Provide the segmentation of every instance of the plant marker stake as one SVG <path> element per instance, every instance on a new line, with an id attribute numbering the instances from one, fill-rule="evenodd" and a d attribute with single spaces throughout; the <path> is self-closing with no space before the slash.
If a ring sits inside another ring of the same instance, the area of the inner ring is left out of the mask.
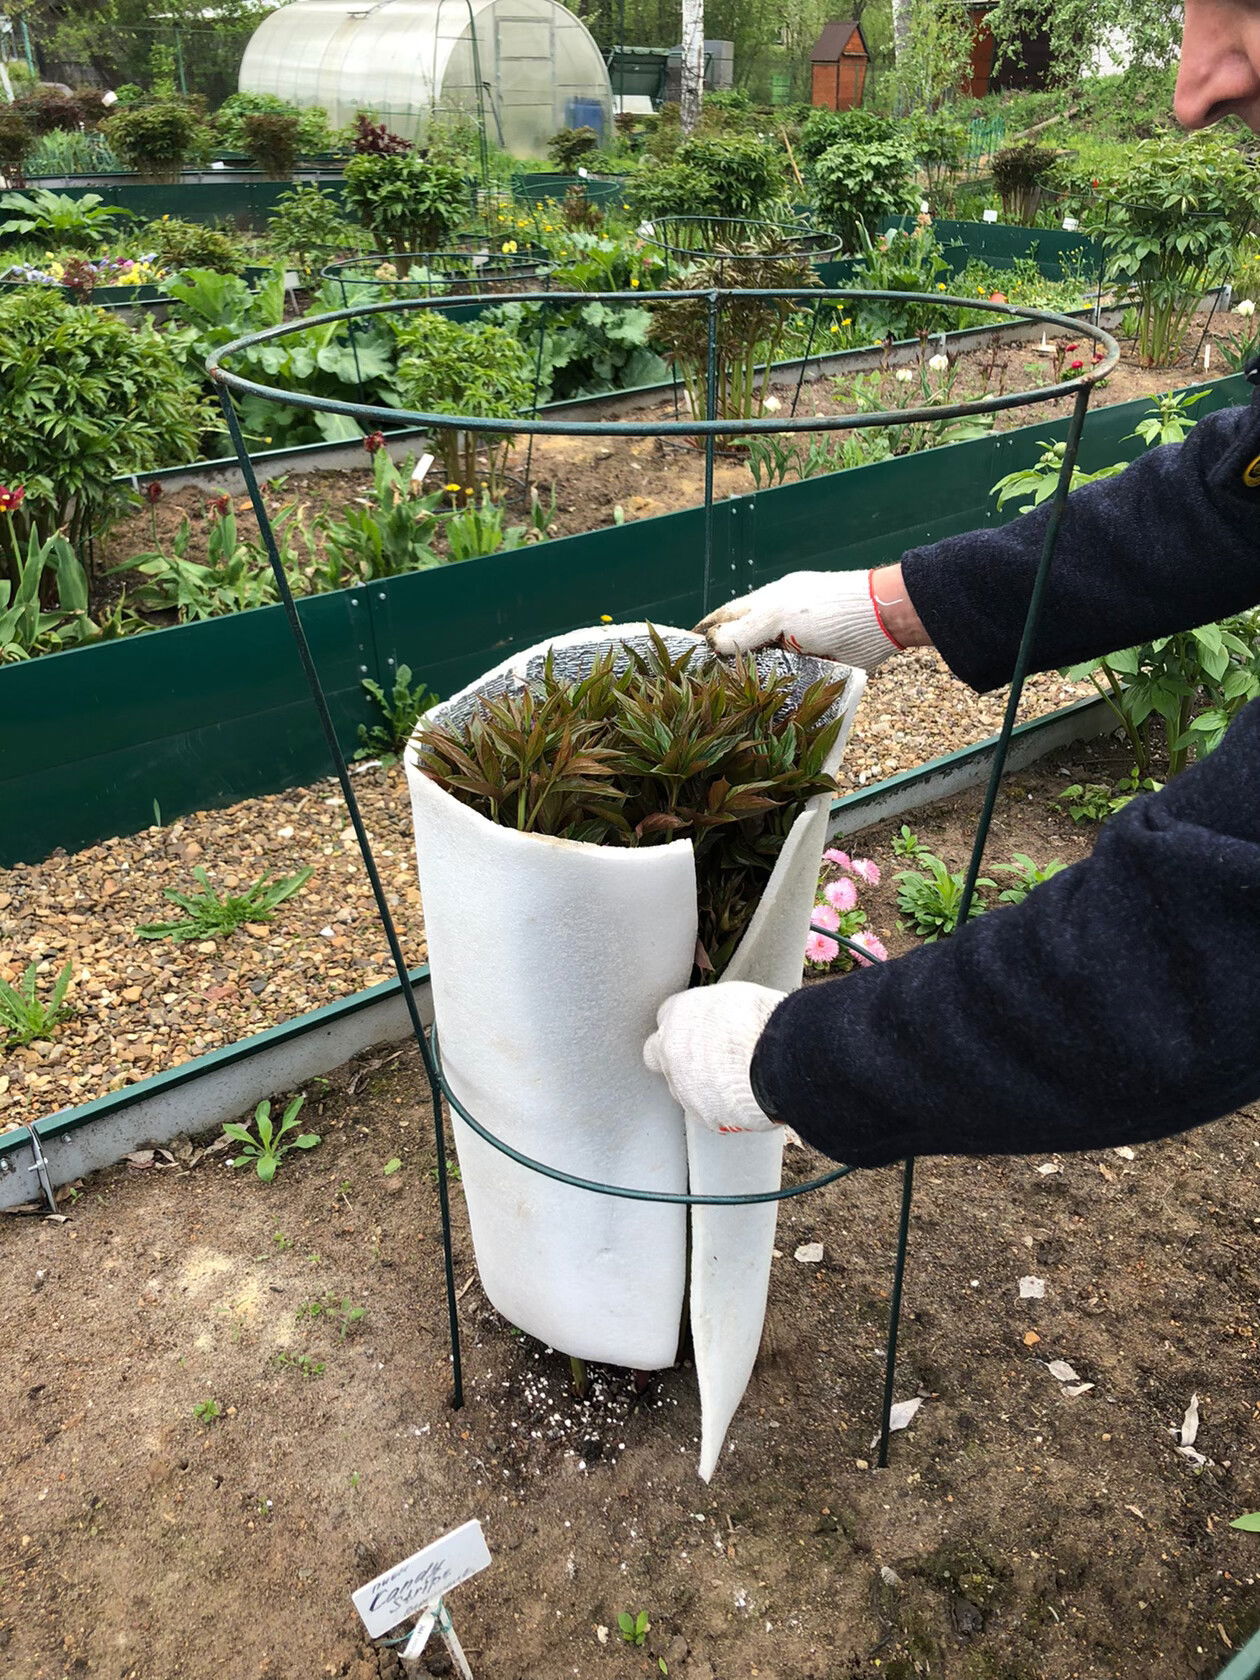
<path id="1" fill-rule="evenodd" d="M 415 1626 L 399 1640 L 388 1642 L 403 1645 L 399 1656 L 404 1663 L 418 1661 L 436 1628 L 446 1645 L 457 1673 L 465 1680 L 474 1680 L 444 1602 L 444 1595 L 489 1566 L 492 1561 L 479 1520 L 472 1519 L 351 1593 L 352 1601 L 371 1639 L 378 1638 L 400 1623 L 416 1616 Z"/>
<path id="2" fill-rule="evenodd" d="M 435 1066 L 414 994 L 407 964 L 367 834 L 349 770 L 337 736 L 317 668 L 281 559 L 230 391 L 220 385 L 218 393 L 266 551 L 348 811 L 401 988 L 401 992 L 428 1080 L 434 1115 L 435 1146 L 453 1379 L 452 1407 L 459 1410 L 463 1404 L 462 1367 L 454 1270 L 446 1151 L 442 1120 L 442 1097 Z"/>

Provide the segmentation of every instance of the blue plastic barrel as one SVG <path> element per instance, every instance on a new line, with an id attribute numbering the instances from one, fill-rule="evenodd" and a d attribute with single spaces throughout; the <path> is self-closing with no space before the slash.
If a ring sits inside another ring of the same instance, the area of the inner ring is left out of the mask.
<path id="1" fill-rule="evenodd" d="M 605 137 L 605 112 L 603 104 L 599 99 L 575 97 L 568 101 L 566 108 L 566 122 L 568 127 L 576 129 L 584 126 L 591 127 L 599 136 L 602 143 Z"/>

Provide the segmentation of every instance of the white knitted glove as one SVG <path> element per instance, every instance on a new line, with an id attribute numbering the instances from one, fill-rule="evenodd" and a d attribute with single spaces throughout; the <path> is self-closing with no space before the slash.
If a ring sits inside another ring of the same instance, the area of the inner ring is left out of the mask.
<path id="1" fill-rule="evenodd" d="M 647 1068 L 664 1075 L 674 1097 L 690 1118 L 717 1132 L 765 1131 L 776 1124 L 756 1103 L 750 1083 L 750 1067 L 754 1049 L 768 1018 L 787 994 L 750 983 L 734 981 L 690 989 L 668 998 L 657 1012 L 657 1030 L 646 1042 L 643 1054 Z"/>
<path id="2" fill-rule="evenodd" d="M 885 631 L 874 595 L 872 572 L 865 571 L 795 572 L 731 602 L 711 613 L 697 627 L 719 654 L 743 653 L 780 641 L 799 652 L 814 654 L 871 671 L 902 646 Z"/>

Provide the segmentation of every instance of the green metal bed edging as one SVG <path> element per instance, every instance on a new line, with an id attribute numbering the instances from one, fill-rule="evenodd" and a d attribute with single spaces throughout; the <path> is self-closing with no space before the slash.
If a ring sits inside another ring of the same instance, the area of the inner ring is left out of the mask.
<path id="1" fill-rule="evenodd" d="M 26 1146 L 29 1131 L 35 1130 L 42 1141 L 52 1140 L 257 1055 L 334 1022 L 359 1013 L 402 992 L 397 977 L 302 1014 L 229 1045 L 213 1050 L 137 1083 L 35 1121 L 33 1127 L 24 1126 L 0 1135 L 0 1158 Z M 409 972 L 413 987 L 427 981 L 430 973 L 426 964 Z"/>
<path id="2" fill-rule="evenodd" d="M 106 1095 L 36 1120 L 33 1128 L 43 1142 L 57 1138 L 272 1049 L 281 1044 L 362 1011 L 401 992 L 396 977 L 274 1026 Z M 899 791 L 940 778 L 957 769 L 982 761 L 993 750 L 997 737 L 992 737 L 838 798 L 830 805 L 831 820 L 882 800 Z M 1017 726 L 1012 737 L 1015 744 L 1075 717 L 1104 705 L 1099 699 L 1086 698 Z M 0 1159 L 27 1146 L 28 1126 L 0 1135 Z M 430 978 L 426 964 L 409 972 L 413 986 Z"/>
<path id="3" fill-rule="evenodd" d="M 328 775 L 327 750 L 311 718 L 279 607 L 267 607 L 9 665 L 0 676 L 0 866 L 34 862 L 61 846 L 70 851 L 184 815 L 307 784 Z M 453 692 L 522 646 L 604 616 L 691 624 L 701 615 L 700 510 L 691 509 L 551 541 L 546 544 L 305 598 L 299 606 L 331 695 L 340 740 L 353 748 L 359 725 L 377 721 L 362 680 L 370 676 L 388 691 L 402 662 L 439 694 Z M 887 563 L 909 548 L 1005 520 L 993 507 L 990 487 L 1001 474 L 1033 464 L 1045 442 L 1063 435 L 1067 421 L 1046 422 L 863 467 L 824 476 L 742 496 L 720 504 L 714 577 L 725 598 L 802 566 L 856 569 Z M 1088 470 L 1140 448 L 1123 442 L 1146 402 L 1099 409 L 1086 427 L 1082 465 Z M 1211 408 L 1248 389 L 1239 379 L 1207 386 Z M 842 545 L 835 538 L 837 508 L 846 520 Z"/>
<path id="4" fill-rule="evenodd" d="M 1215 1680 L 1255 1680 L 1260 1674 L 1260 1630 L 1258 1630 L 1247 1643 L 1216 1675 Z"/>

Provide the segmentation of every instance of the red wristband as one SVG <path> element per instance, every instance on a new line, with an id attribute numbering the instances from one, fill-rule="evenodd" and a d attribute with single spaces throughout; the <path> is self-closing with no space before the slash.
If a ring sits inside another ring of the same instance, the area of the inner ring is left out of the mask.
<path id="1" fill-rule="evenodd" d="M 880 606 L 874 592 L 874 571 L 870 570 L 868 574 L 868 590 L 876 622 L 884 635 L 898 651 L 904 651 L 905 647 L 890 631 L 880 610 Z"/>

